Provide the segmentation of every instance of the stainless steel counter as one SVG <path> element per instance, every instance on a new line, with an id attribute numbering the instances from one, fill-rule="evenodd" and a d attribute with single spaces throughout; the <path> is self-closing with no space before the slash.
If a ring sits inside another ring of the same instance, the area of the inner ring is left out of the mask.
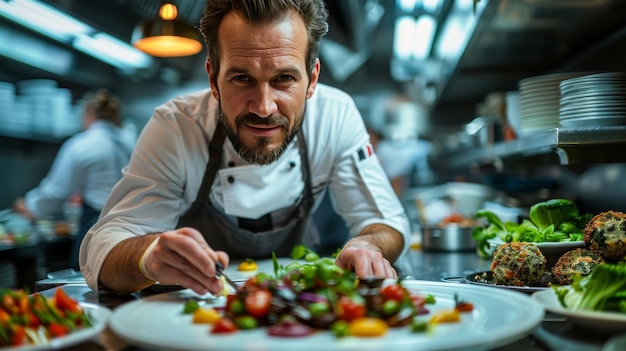
<path id="1" fill-rule="evenodd" d="M 547 313 L 540 325 L 527 337 L 511 344 L 490 351 L 518 350 L 523 351 L 559 351 L 563 350 L 580 351 L 602 351 L 602 347 L 611 336 L 597 334 L 584 330 L 580 330 L 561 316 Z M 472 273 L 488 270 L 491 260 L 479 257 L 473 252 L 428 252 L 413 249 L 410 256 L 414 270 L 414 278 L 420 280 L 445 281 L 451 284 L 463 284 L 462 277 Z M 150 292 L 140 292 L 128 295 L 108 293 L 98 293 L 90 289 L 83 283 L 76 284 L 75 281 L 62 286 L 69 296 L 79 301 L 94 303 L 114 309 L 121 304 L 138 299 L 154 293 Z M 107 330 L 96 339 L 67 349 L 63 351 L 85 350 L 86 348 L 97 351 L 101 350 L 126 351 L 150 351 L 125 344 L 111 332 Z M 55 288 L 50 288 L 39 293 L 51 296 Z M 497 294 L 500 288 L 493 288 L 493 293 Z"/>

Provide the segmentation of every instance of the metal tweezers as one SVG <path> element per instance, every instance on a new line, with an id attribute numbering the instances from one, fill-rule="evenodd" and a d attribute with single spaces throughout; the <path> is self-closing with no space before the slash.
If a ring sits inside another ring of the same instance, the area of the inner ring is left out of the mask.
<path id="1" fill-rule="evenodd" d="M 239 287 L 237 284 L 226 275 L 223 273 L 224 267 L 222 263 L 218 261 L 217 263 L 216 261 L 216 272 L 217 270 L 216 278 L 218 278 L 221 276 L 225 279 L 228 284 L 237 291 Z"/>

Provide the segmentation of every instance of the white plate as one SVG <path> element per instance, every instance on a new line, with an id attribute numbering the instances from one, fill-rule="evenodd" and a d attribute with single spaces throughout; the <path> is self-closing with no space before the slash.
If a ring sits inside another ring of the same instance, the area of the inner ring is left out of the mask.
<path id="1" fill-rule="evenodd" d="M 107 325 L 108 321 L 112 314 L 111 310 L 105 307 L 89 303 L 80 303 L 80 304 L 92 323 L 91 327 L 82 329 L 67 335 L 63 337 L 52 339 L 50 343 L 42 345 L 26 345 L 18 347 L 0 348 L 3 351 L 34 351 L 57 350 L 66 348 L 88 340 L 94 338 L 104 330 Z"/>
<path id="2" fill-rule="evenodd" d="M 110 323 L 112 331 L 127 342 L 136 346 L 164 350 L 258 350 L 286 351 L 329 350 L 448 350 L 489 349 L 511 343 L 528 335 L 542 320 L 544 313 L 543 308 L 528 296 L 516 292 L 503 290 L 494 295 L 493 289 L 476 286 L 438 282 L 405 280 L 405 287 L 435 296 L 437 303 L 429 308 L 433 313 L 441 308 L 453 308 L 455 292 L 462 299 L 473 303 L 475 307 L 472 313 L 463 314 L 461 323 L 440 324 L 436 326 L 432 333 L 411 333 L 408 327 L 390 329 L 385 336 L 374 338 L 337 337 L 326 331 L 300 338 L 281 338 L 268 336 L 265 328 L 238 332 L 227 335 L 211 335 L 209 326 L 192 324 L 190 315 L 182 315 L 184 301 L 180 298 L 184 291 L 157 295 L 124 304 L 114 311 Z"/>
<path id="3" fill-rule="evenodd" d="M 540 303 L 547 311 L 562 315 L 566 317 L 575 324 L 590 330 L 596 331 L 604 334 L 624 332 L 626 329 L 626 314 L 605 312 L 579 311 L 570 310 L 563 307 L 560 303 L 553 289 L 547 289 L 543 291 L 536 292 L 531 295 L 532 299 Z"/>

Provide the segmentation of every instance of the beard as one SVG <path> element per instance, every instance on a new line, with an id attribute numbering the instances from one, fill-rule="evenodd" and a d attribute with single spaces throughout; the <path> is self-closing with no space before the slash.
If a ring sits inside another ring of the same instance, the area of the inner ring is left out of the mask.
<path id="1" fill-rule="evenodd" d="M 236 117 L 234 127 L 228 123 L 228 118 L 224 115 L 220 100 L 219 104 L 218 121 L 236 151 L 242 159 L 251 164 L 266 165 L 275 161 L 281 156 L 300 130 L 304 121 L 305 108 L 295 117 L 293 129 L 289 130 L 289 118 L 280 114 L 273 114 L 267 117 L 263 118 L 255 114 L 249 113 L 243 114 Z M 238 133 L 241 128 L 247 124 L 274 126 L 278 126 L 282 128 L 286 131 L 285 137 L 280 146 L 274 149 L 269 149 L 272 139 L 265 137 L 257 137 L 254 145 L 248 145 L 243 142 Z"/>

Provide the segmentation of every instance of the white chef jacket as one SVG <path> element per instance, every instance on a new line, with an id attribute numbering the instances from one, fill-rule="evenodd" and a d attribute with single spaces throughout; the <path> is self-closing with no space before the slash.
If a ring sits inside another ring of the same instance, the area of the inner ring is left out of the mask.
<path id="1" fill-rule="evenodd" d="M 133 144 L 123 133 L 121 129 L 107 121 L 100 120 L 95 122 L 86 130 L 73 136 L 62 145 L 49 172 L 37 187 L 29 191 L 25 196 L 25 201 L 28 208 L 36 218 L 54 217 L 62 213 L 64 202 L 76 191 L 80 192 L 85 203 L 96 210 L 101 210 L 113 186 L 121 177 L 121 169 L 127 164 L 133 148 Z"/>
<path id="2" fill-rule="evenodd" d="M 134 236 L 174 229 L 180 217 L 190 208 L 198 193 L 209 157 L 208 144 L 217 123 L 218 103 L 208 89 L 175 98 L 156 108 L 140 135 L 128 167 L 124 170 L 122 179 L 114 188 L 103 210 L 99 221 L 90 230 L 83 241 L 79 259 L 82 272 L 89 286 L 97 290 L 99 272 L 106 257 L 112 248 L 121 241 Z M 410 230 L 409 221 L 384 172 L 372 148 L 362 119 L 352 99 L 345 92 L 318 83 L 315 93 L 307 102 L 302 130 L 306 139 L 315 209 L 320 205 L 325 189 L 329 189 L 337 211 L 346 220 L 351 237 L 357 234 L 365 227 L 374 223 L 386 224 L 404 234 L 404 254 L 408 251 Z M 252 165 L 242 160 L 227 139 L 224 144 L 222 164 L 212 188 L 211 198 L 213 203 L 228 215 L 253 218 L 289 207 L 295 203 L 304 186 L 300 169 L 300 159 L 297 142 L 292 142 L 279 159 L 270 165 Z"/>

